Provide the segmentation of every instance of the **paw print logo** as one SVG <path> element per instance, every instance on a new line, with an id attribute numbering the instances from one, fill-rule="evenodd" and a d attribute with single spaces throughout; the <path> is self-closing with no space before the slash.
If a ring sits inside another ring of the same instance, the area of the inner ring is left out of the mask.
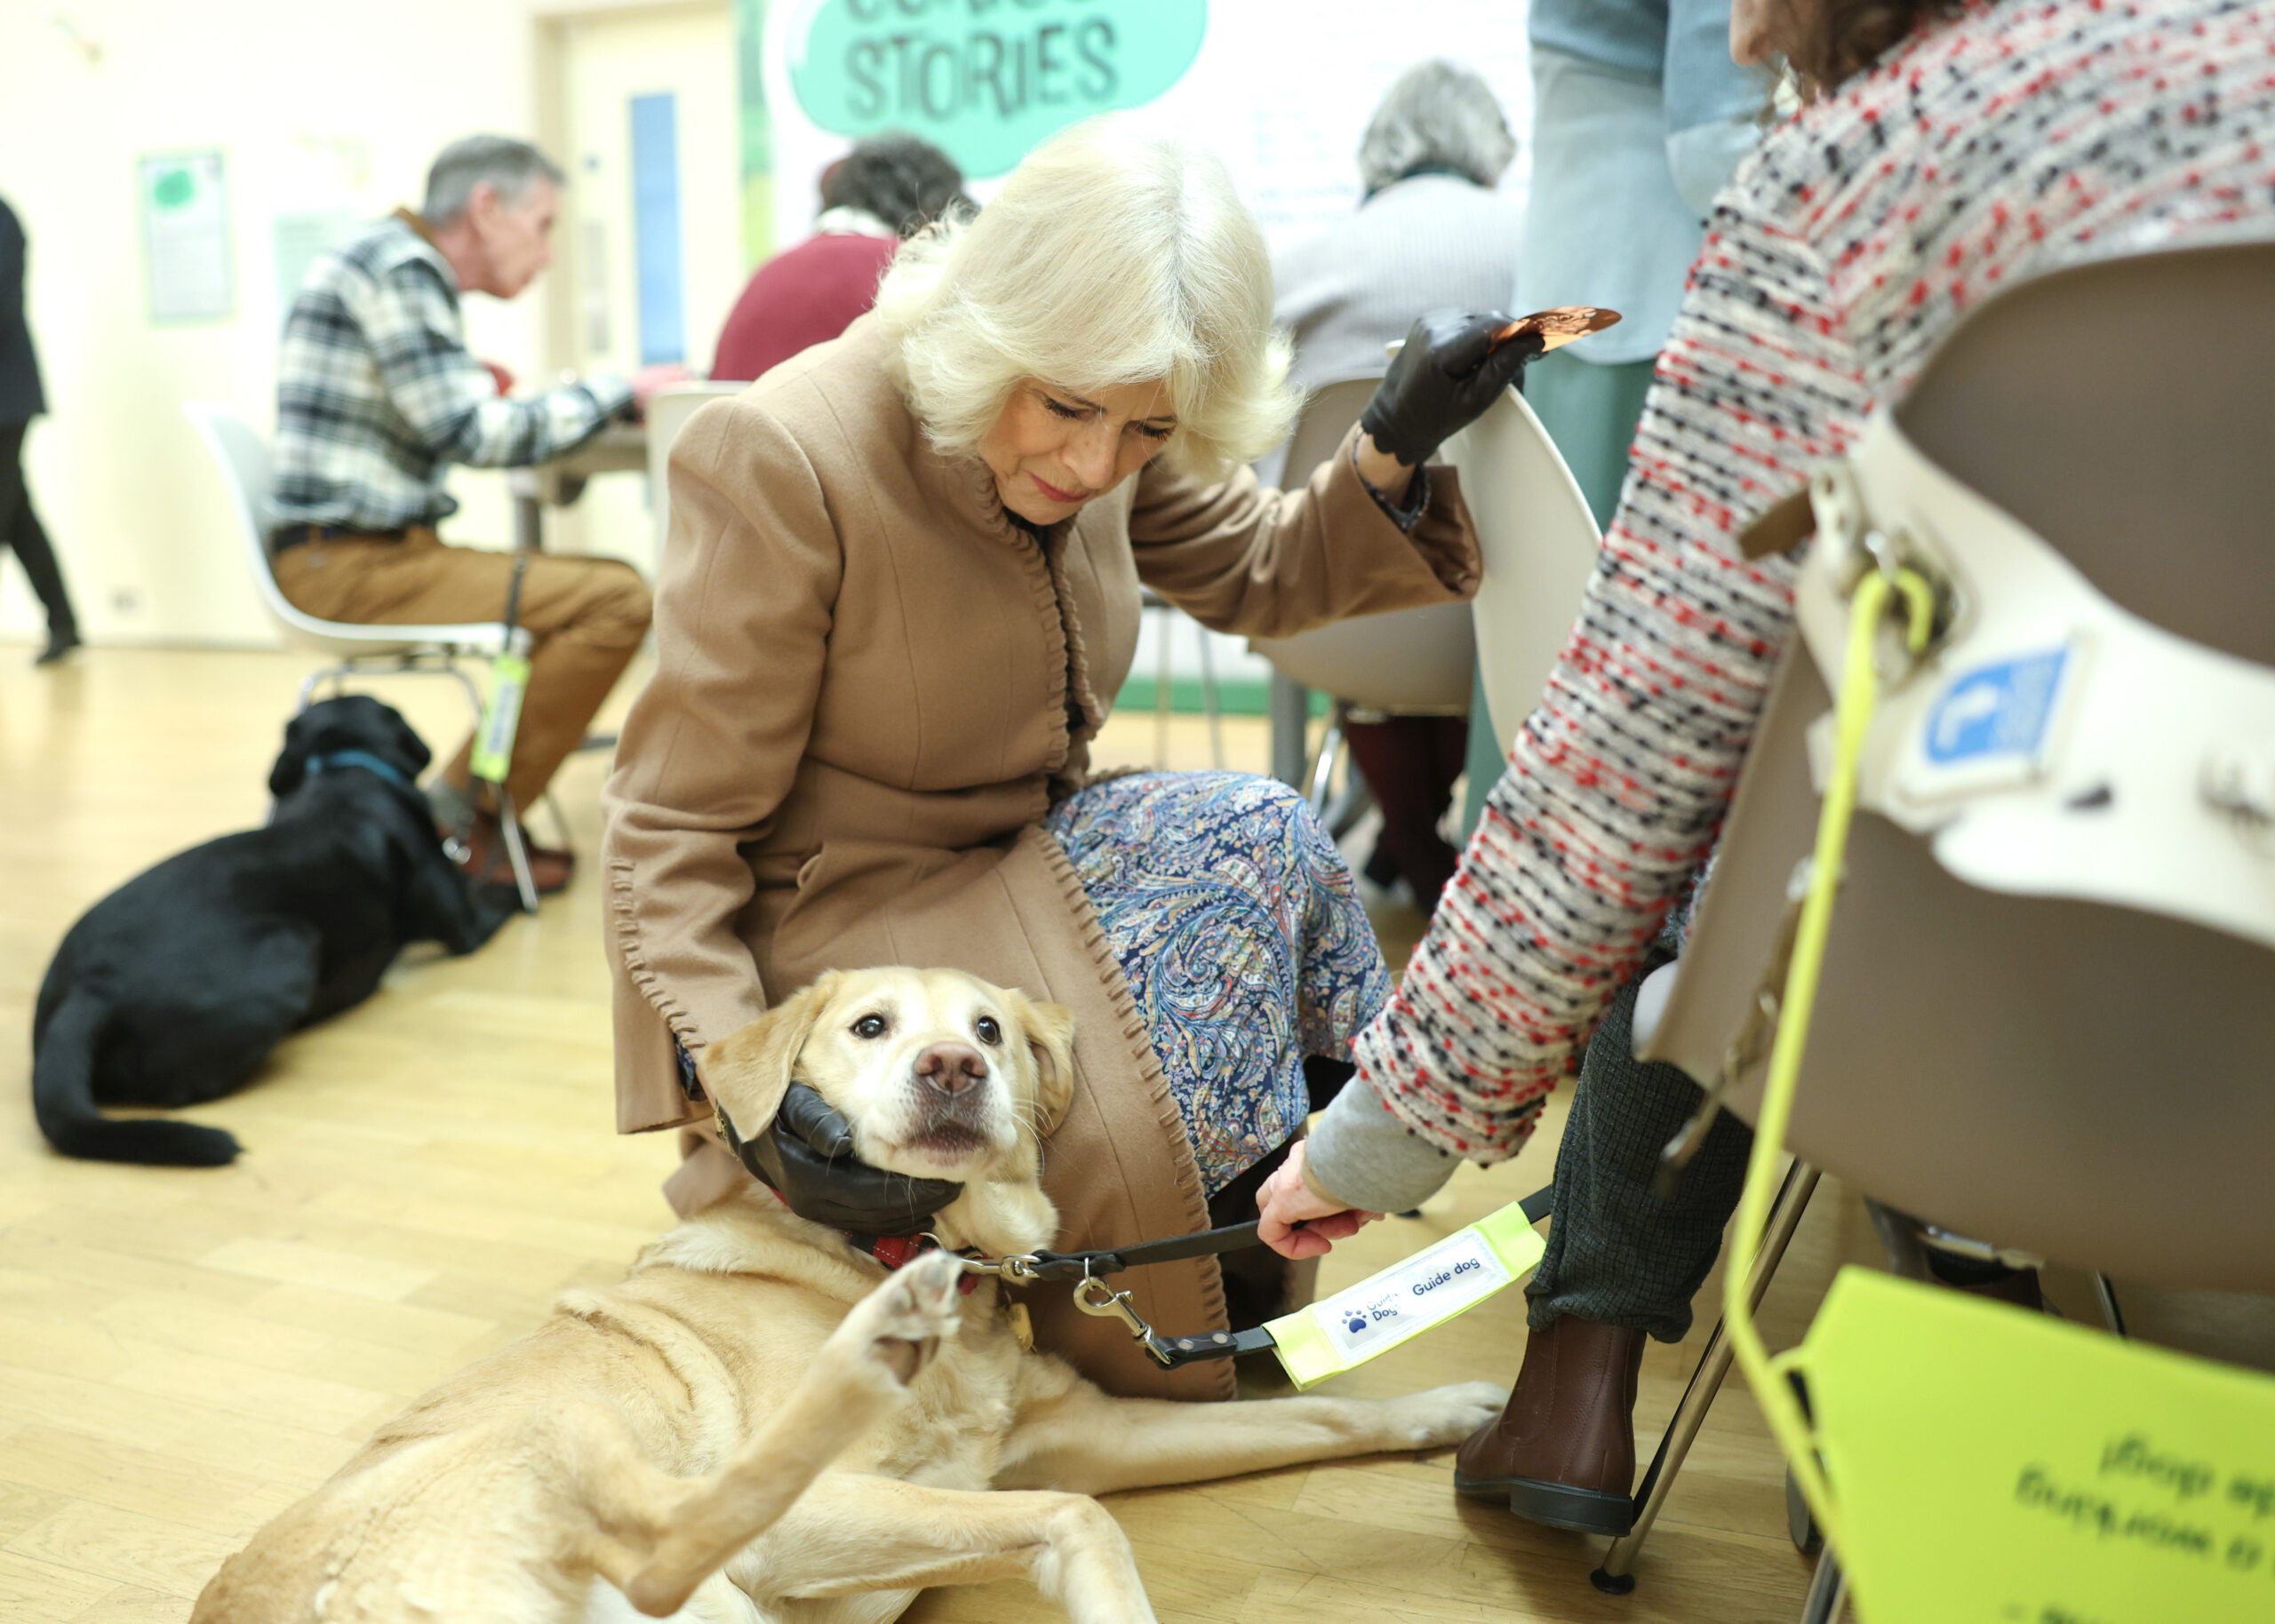
<path id="1" fill-rule="evenodd" d="M 1345 1328 L 1350 1332 L 1355 1333 L 1362 1332 L 1367 1328 L 1367 1321 L 1363 1317 L 1354 1314 L 1348 1318 Z"/>

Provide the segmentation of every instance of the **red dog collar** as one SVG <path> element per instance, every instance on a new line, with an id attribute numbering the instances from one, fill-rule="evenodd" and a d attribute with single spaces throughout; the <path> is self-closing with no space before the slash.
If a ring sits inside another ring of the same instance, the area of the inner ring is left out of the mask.
<path id="1" fill-rule="evenodd" d="M 868 1237 L 848 1233 L 846 1238 L 850 1244 L 869 1254 L 890 1270 L 898 1270 L 925 1253 L 938 1248 L 938 1243 L 930 1235 Z M 975 1289 L 982 1277 L 969 1270 L 961 1276 L 958 1285 L 959 1294 L 969 1294 Z"/>

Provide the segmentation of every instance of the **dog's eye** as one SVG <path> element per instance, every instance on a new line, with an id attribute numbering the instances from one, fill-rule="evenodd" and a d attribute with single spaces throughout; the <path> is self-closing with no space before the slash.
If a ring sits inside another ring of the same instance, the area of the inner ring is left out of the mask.
<path id="1" fill-rule="evenodd" d="M 1001 1027 L 993 1016 L 982 1015 L 976 1021 L 975 1029 L 978 1035 L 983 1042 L 991 1046 L 1000 1045 L 1002 1039 Z"/>
<path id="2" fill-rule="evenodd" d="M 888 1029 L 888 1023 L 881 1015 L 872 1014 L 864 1016 L 852 1024 L 850 1031 L 856 1037 L 866 1039 L 872 1039 L 883 1036 Z"/>

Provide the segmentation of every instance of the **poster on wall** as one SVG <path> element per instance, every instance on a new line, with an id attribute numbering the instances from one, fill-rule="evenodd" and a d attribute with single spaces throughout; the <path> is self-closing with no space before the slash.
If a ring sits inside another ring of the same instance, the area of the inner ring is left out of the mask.
<path id="1" fill-rule="evenodd" d="M 1029 148 L 1058 130 L 1094 114 L 1125 110 L 1145 128 L 1181 132 L 1209 146 L 1224 159 L 1276 250 L 1356 208 L 1361 195 L 1354 155 L 1369 114 L 1397 76 L 1417 61 L 1441 56 L 1468 64 L 1491 84 L 1520 141 L 1530 131 L 1531 101 L 1523 0 L 1409 0 L 1386 36 L 1378 0 L 1318 0 L 1298 8 L 1280 0 L 772 0 L 764 12 L 761 67 L 772 169 L 770 239 L 778 249 L 803 239 L 818 211 L 817 177 L 858 138 L 883 130 L 903 130 L 939 144 L 968 173 L 970 192 L 984 202 Z M 1500 189 L 1522 196 L 1529 171 L 1523 147 Z"/>
<path id="2" fill-rule="evenodd" d="M 278 312 L 289 313 L 320 256 L 353 240 L 369 223 L 361 210 L 336 207 L 279 211 L 271 218 L 272 254 Z"/>
<path id="3" fill-rule="evenodd" d="M 137 162 L 137 183 L 148 283 L 149 318 L 155 324 L 225 321 L 234 316 L 235 295 L 224 157 L 219 149 L 143 155 Z"/>

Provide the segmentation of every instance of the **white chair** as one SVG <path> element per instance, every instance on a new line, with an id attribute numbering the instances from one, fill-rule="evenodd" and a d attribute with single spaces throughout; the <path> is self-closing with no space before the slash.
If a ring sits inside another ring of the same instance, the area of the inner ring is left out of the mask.
<path id="1" fill-rule="evenodd" d="M 724 381 L 698 381 L 660 391 L 651 398 L 645 412 L 649 488 L 655 544 L 654 561 L 659 569 L 668 532 L 668 468 L 671 446 L 686 422 L 706 402 L 742 393 L 747 384 Z"/>
<path id="2" fill-rule="evenodd" d="M 1600 533 L 1574 477 L 1529 403 L 1513 388 L 1485 414 L 1447 442 L 1441 456 L 1459 471 L 1462 492 L 1478 531 L 1483 567 L 1481 588 L 1469 608 L 1474 628 L 1475 657 L 1497 735 L 1505 754 L 1543 696 L 1548 675 L 1572 627 L 1584 591 L 1600 551 Z"/>
<path id="3" fill-rule="evenodd" d="M 1251 639 L 1249 646 L 1298 689 L 1318 689 L 1334 699 L 1327 734 L 1305 773 L 1313 806 L 1340 835 L 1364 808 L 1364 796 L 1349 794 L 1331 812 L 1327 793 L 1349 722 L 1397 715 L 1460 715 L 1467 711 L 1474 674 L 1474 648 L 1467 605 L 1448 604 L 1357 617 L 1283 639 Z M 1380 379 L 1364 377 L 1326 383 L 1308 398 L 1289 443 L 1281 474 L 1281 489 L 1299 489 L 1336 450 L 1356 422 Z"/>
<path id="4" fill-rule="evenodd" d="M 443 674 L 456 679 L 469 703 L 477 728 L 486 721 L 483 691 L 457 662 L 465 659 L 490 660 L 507 651 L 526 655 L 532 641 L 524 627 L 508 631 L 500 620 L 453 625 L 366 625 L 319 619 L 291 604 L 275 582 L 267 545 L 274 474 L 268 447 L 237 412 L 214 402 L 188 402 L 183 410 L 212 455 L 229 489 L 257 593 L 289 642 L 334 657 L 333 663 L 311 673 L 299 687 L 299 709 L 306 710 L 325 681 L 342 693 L 350 676 Z M 535 912 L 538 896 L 527 864 L 520 819 L 500 787 L 501 829 L 524 911 Z"/>

